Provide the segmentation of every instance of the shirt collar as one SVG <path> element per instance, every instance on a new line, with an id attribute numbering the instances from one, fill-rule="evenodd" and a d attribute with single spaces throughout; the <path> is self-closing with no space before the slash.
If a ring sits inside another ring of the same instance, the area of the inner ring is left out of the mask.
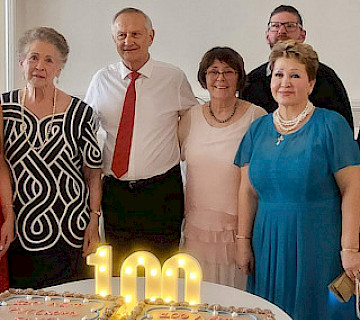
<path id="1" fill-rule="evenodd" d="M 154 62 L 150 57 L 149 60 L 136 72 L 140 73 L 140 77 L 143 76 L 150 79 L 153 68 Z M 133 71 L 129 69 L 128 69 L 121 60 L 120 66 L 120 70 L 121 78 L 124 79 Z"/>
<path id="2" fill-rule="evenodd" d="M 271 75 L 270 63 L 267 63 L 266 70 L 266 75 L 267 77 Z"/>

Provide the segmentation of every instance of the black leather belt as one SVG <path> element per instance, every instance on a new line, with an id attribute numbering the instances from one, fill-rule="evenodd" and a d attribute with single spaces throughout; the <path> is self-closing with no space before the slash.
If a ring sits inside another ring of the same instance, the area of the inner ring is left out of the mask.
<path id="1" fill-rule="evenodd" d="M 154 184 L 155 183 L 161 182 L 163 181 L 170 176 L 173 175 L 181 174 L 180 165 L 177 165 L 172 168 L 163 174 L 152 177 L 146 179 L 132 180 L 120 180 L 112 176 L 106 176 L 103 178 L 109 181 L 115 182 L 122 185 L 126 185 L 129 189 L 137 189 Z"/>

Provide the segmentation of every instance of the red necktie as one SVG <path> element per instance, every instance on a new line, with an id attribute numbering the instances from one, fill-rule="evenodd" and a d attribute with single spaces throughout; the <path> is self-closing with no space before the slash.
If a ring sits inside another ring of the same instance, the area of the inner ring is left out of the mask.
<path id="1" fill-rule="evenodd" d="M 134 71 L 129 74 L 131 81 L 127 89 L 124 101 L 123 109 L 120 123 L 117 135 L 116 143 L 113 158 L 112 167 L 112 171 L 118 179 L 128 171 L 129 159 L 130 152 L 133 132 L 135 109 L 136 94 L 135 87 L 135 80 L 139 77 L 140 73 Z"/>

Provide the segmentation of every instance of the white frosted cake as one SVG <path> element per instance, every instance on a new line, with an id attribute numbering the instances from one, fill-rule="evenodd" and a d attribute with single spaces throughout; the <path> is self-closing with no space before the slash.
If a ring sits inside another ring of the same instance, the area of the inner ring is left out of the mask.
<path id="1" fill-rule="evenodd" d="M 118 313 L 124 304 L 122 298 L 109 296 L 104 298 L 98 295 L 89 295 L 75 294 L 66 292 L 61 295 L 53 291 L 36 290 L 28 289 L 24 290 L 20 289 L 11 289 L 0 294 L 0 319 L 5 320 L 81 320 L 106 320 L 110 319 Z"/>
<path id="2" fill-rule="evenodd" d="M 62 294 L 51 291 L 25 289 L 10 289 L 0 295 L 0 320 L 6 320 L 99 320 L 277 320 L 271 311 L 258 308 L 251 308 L 215 305 L 201 304 L 192 306 L 185 302 L 176 302 L 166 303 L 160 298 L 155 301 L 147 299 L 138 303 L 133 310 L 127 310 L 123 298 L 109 296 L 104 298 L 98 295 L 85 295 L 66 292 Z"/>
<path id="3" fill-rule="evenodd" d="M 130 314 L 126 318 L 126 320 L 204 320 L 276 320 L 274 314 L 269 310 L 265 310 L 258 308 L 232 307 L 224 307 L 220 305 L 214 305 L 202 304 L 191 306 L 187 303 L 164 303 L 163 299 L 158 299 L 154 302 L 147 299 L 139 303 Z"/>

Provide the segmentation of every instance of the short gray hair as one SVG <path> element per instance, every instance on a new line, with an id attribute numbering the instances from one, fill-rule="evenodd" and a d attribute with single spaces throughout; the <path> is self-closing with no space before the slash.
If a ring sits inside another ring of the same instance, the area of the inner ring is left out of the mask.
<path id="1" fill-rule="evenodd" d="M 55 46 L 60 55 L 62 65 L 65 65 L 68 57 L 69 51 L 69 47 L 65 37 L 54 29 L 49 27 L 36 27 L 26 31 L 23 35 L 18 42 L 18 57 L 21 61 L 23 59 L 25 54 L 26 54 L 27 46 L 34 41 L 41 41 L 52 44 Z"/>
<path id="2" fill-rule="evenodd" d="M 112 25 L 113 25 L 118 17 L 119 16 L 122 14 L 129 13 L 137 13 L 143 15 L 143 16 L 145 19 L 145 26 L 146 28 L 149 32 L 153 29 L 152 22 L 149 16 L 145 14 L 142 10 L 135 8 L 131 7 L 127 7 L 117 12 L 114 16 L 112 21 Z"/>

